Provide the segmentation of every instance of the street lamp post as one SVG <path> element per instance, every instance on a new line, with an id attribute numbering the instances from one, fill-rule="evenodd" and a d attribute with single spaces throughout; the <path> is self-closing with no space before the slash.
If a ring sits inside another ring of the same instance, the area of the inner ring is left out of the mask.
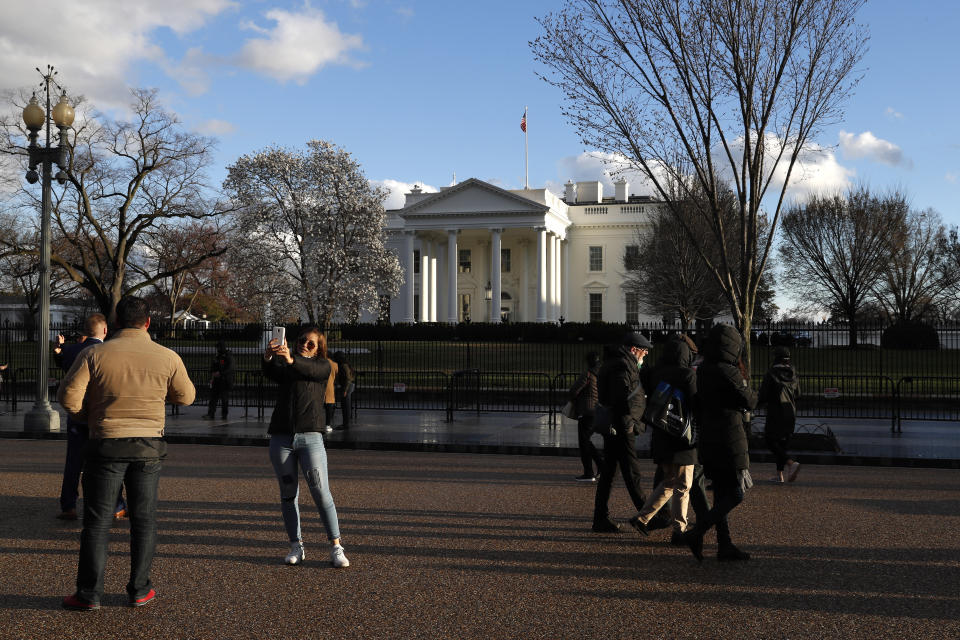
<path id="1" fill-rule="evenodd" d="M 66 93 L 53 79 L 57 72 L 49 64 L 46 75 L 37 68 L 43 78 L 42 85 L 45 91 L 45 109 L 39 105 L 35 93 L 23 111 L 23 120 L 29 132 L 29 168 L 25 179 L 31 184 L 38 182 L 37 165 L 42 165 L 41 257 L 40 262 L 40 299 L 37 374 L 37 388 L 35 404 L 25 416 L 23 429 L 36 432 L 60 430 L 59 414 L 51 407 L 48 396 L 50 308 L 50 265 L 51 243 L 50 221 L 51 211 L 51 182 L 52 166 L 54 162 L 62 168 L 67 165 L 67 133 L 74 120 L 74 111 L 68 101 Z M 51 109 L 50 93 L 51 83 L 62 91 L 58 104 Z M 60 130 L 58 146 L 51 149 L 51 119 Z M 46 127 L 45 147 L 41 147 L 36 143 L 40 129 Z M 57 181 L 62 184 L 66 179 L 66 175 L 62 170 L 57 173 Z"/>

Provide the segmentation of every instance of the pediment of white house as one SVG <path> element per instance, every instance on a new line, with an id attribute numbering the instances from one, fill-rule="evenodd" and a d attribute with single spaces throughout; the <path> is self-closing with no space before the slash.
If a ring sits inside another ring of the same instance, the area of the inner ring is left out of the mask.
<path id="1" fill-rule="evenodd" d="M 408 221 L 425 218 L 471 216 L 483 215 L 527 217 L 533 215 L 544 215 L 549 209 L 547 205 L 527 199 L 485 182 L 471 178 L 421 200 L 399 211 L 399 215 Z"/>

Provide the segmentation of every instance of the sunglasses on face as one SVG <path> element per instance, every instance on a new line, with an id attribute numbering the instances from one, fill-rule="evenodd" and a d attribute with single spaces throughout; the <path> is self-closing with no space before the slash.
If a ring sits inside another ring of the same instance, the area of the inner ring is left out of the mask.
<path id="1" fill-rule="evenodd" d="M 317 347 L 317 343 L 309 338 L 305 337 L 300 337 L 298 340 L 298 344 L 304 346 L 308 349 L 313 349 Z"/>

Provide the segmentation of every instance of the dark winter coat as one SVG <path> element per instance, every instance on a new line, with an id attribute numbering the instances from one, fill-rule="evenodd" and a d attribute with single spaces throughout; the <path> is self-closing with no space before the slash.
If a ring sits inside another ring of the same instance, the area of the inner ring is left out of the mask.
<path id="1" fill-rule="evenodd" d="M 636 359 L 627 346 L 618 346 L 604 361 L 598 374 L 598 401 L 611 410 L 612 424 L 618 435 L 641 432 L 646 429 L 641 420 L 646 404 L 645 390 L 641 385 L 641 379 Z"/>
<path id="2" fill-rule="evenodd" d="M 770 367 L 761 384 L 758 394 L 758 405 L 766 405 L 766 412 L 765 433 L 772 437 L 788 437 L 794 433 L 796 418 L 796 401 L 800 394 L 798 380 L 795 370 L 789 362 L 778 362 Z"/>
<path id="3" fill-rule="evenodd" d="M 307 358 L 294 354 L 292 364 L 287 364 L 284 359 L 276 356 L 269 361 L 262 361 L 262 370 L 265 376 L 279 384 L 277 403 L 270 420 L 269 434 L 290 434 L 308 432 L 322 432 L 326 423 L 324 406 L 327 382 L 331 374 L 331 362 L 323 358 Z"/>
<path id="4" fill-rule="evenodd" d="M 212 384 L 213 388 L 223 390 L 228 390 L 232 388 L 234 380 L 234 362 L 232 354 L 229 350 L 217 352 L 211 363 L 210 372 L 220 374 L 212 379 Z"/>
<path id="5" fill-rule="evenodd" d="M 687 411 L 693 411 L 697 398 L 697 385 L 696 374 L 691 367 L 693 355 L 686 343 L 681 340 L 670 340 L 658 347 L 658 357 L 657 364 L 646 377 L 649 381 L 645 386 L 651 392 L 662 382 L 666 382 L 684 394 Z M 657 464 L 693 465 L 697 463 L 696 442 L 689 444 L 683 439 L 673 436 L 657 428 L 653 428 L 651 438 L 651 454 Z"/>
<path id="6" fill-rule="evenodd" d="M 577 380 L 569 390 L 569 399 L 574 403 L 576 415 L 578 416 L 592 415 L 598 402 L 598 380 L 597 375 L 600 367 L 591 369 L 587 369 Z"/>
<path id="7" fill-rule="evenodd" d="M 703 349 L 704 360 L 697 369 L 697 418 L 699 429 L 699 455 L 701 463 L 709 469 L 749 469 L 748 440 L 744 425 L 744 412 L 751 410 L 756 406 L 757 396 L 747 384 L 737 367 L 742 343 L 739 333 L 732 325 L 723 324 L 712 327 Z"/>

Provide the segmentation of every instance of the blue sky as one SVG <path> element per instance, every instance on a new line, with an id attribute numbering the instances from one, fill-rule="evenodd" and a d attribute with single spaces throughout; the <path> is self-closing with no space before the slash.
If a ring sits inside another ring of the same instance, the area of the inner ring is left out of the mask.
<path id="1" fill-rule="evenodd" d="M 38 81 L 34 67 L 52 63 L 71 93 L 82 93 L 105 110 L 123 107 L 128 86 L 154 87 L 189 128 L 216 136 L 219 141 L 213 176 L 218 183 L 235 158 L 273 144 L 301 148 L 309 138 L 330 139 L 355 155 L 370 179 L 394 188 L 396 205 L 401 191 L 416 181 L 434 188 L 473 176 L 511 189 L 523 187 L 523 136 L 518 126 L 525 105 L 529 107 L 530 184 L 534 187 L 599 177 L 601 167 L 560 116 L 560 92 L 541 81 L 527 43 L 539 34 L 535 18 L 561 6 L 556 0 L 462 2 L 403 0 L 314 0 L 310 2 L 203 0 L 141 1 L 87 0 L 65 3 L 44 0 L 34 3 L 6 3 L 0 32 L 0 89 L 22 88 Z M 836 188 L 855 180 L 879 189 L 898 187 L 907 191 L 915 208 L 936 208 L 949 224 L 960 224 L 960 133 L 958 102 L 960 9 L 954 2 L 874 0 L 863 9 L 859 18 L 871 31 L 870 49 L 862 65 L 866 76 L 847 105 L 846 117 L 816 139 L 826 150 L 807 188 Z"/>

